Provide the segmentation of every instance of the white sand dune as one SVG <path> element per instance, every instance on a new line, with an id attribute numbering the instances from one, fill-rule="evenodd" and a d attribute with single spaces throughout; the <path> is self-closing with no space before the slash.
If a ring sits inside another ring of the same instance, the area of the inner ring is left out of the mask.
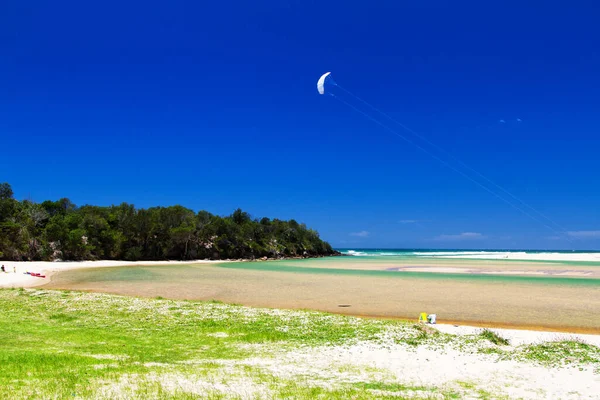
<path id="1" fill-rule="evenodd" d="M 331 382 L 346 380 L 367 380 L 345 374 L 331 373 L 335 366 L 350 365 L 357 369 L 374 368 L 385 372 L 382 376 L 391 376 L 391 381 L 412 385 L 447 388 L 456 387 L 464 398 L 487 398 L 484 394 L 464 393 L 456 382 L 462 382 L 487 391 L 493 395 L 489 398 L 550 399 L 597 399 L 600 392 L 600 375 L 594 372 L 592 366 L 553 368 L 511 360 L 498 360 L 492 356 L 449 349 L 434 349 L 424 346 L 411 349 L 391 341 L 384 344 L 364 342 L 346 346 L 326 346 L 293 351 L 271 359 L 256 359 L 252 364 L 261 366 L 277 376 L 292 379 L 302 374 L 315 380 L 319 379 Z M 409 398 L 416 393 L 408 392 L 404 394 Z M 432 395 L 424 391 L 423 396 Z"/>

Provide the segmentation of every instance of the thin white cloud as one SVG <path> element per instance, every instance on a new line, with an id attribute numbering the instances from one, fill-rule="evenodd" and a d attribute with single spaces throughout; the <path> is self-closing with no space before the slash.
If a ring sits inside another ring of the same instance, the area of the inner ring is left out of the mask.
<path id="1" fill-rule="evenodd" d="M 364 238 L 368 237 L 371 234 L 367 231 L 363 231 L 365 230 L 358 232 L 350 233 L 350 236 L 352 236 Z"/>
<path id="2" fill-rule="evenodd" d="M 517 122 L 521 122 L 523 121 L 519 118 L 517 118 L 516 120 Z"/>
<path id="3" fill-rule="evenodd" d="M 418 220 L 406 219 L 404 220 L 400 220 L 399 223 L 404 224 L 413 224 L 418 222 Z"/>
<path id="4" fill-rule="evenodd" d="M 486 237 L 480 233 L 474 232 L 463 232 L 463 233 L 451 235 L 440 235 L 434 238 L 434 240 L 441 241 L 452 241 L 473 240 L 478 240 L 483 239 Z"/>
<path id="5" fill-rule="evenodd" d="M 568 231 L 567 234 L 572 237 L 577 238 L 600 238 L 600 230 L 596 230 L 594 231 Z"/>
<path id="6" fill-rule="evenodd" d="M 507 122 L 503 119 L 501 119 L 497 122 L 502 123 L 503 123 L 503 124 Z"/>

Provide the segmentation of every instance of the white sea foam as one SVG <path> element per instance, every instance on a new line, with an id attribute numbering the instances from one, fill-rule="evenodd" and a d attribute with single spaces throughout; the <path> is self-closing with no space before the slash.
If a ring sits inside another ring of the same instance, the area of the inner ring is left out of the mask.
<path id="1" fill-rule="evenodd" d="M 460 259 L 480 259 L 499 260 L 504 259 L 530 261 L 575 261 L 600 262 L 600 253 L 552 252 L 501 251 L 407 251 L 401 250 L 395 251 L 391 250 L 366 250 L 362 251 L 348 250 L 343 253 L 345 254 L 355 256 L 382 257 L 406 257 L 429 258 Z"/>
<path id="2" fill-rule="evenodd" d="M 498 259 L 507 258 L 508 255 L 516 256 L 519 255 L 525 255 L 528 253 L 522 252 L 507 252 L 485 251 L 455 251 L 451 252 L 445 251 L 447 252 L 415 252 L 411 254 L 420 257 L 452 258 L 477 258 L 494 259 Z"/>
<path id="3" fill-rule="evenodd" d="M 420 257 L 448 258 L 459 259 L 505 259 L 531 261 L 577 261 L 600 262 L 600 253 L 562 253 L 550 252 L 546 253 L 536 252 L 534 253 L 522 252 L 449 252 L 445 254 L 433 253 L 421 253 Z"/>
<path id="4" fill-rule="evenodd" d="M 343 253 L 345 254 L 355 256 L 368 256 L 369 254 L 362 252 L 353 250 L 349 250 Z"/>

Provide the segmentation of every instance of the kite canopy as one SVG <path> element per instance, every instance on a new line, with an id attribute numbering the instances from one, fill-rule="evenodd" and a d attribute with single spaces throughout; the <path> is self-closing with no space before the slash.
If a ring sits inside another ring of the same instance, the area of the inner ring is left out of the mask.
<path id="1" fill-rule="evenodd" d="M 326 80 L 331 79 L 329 76 L 331 73 L 332 72 L 327 72 L 320 77 L 317 83 L 317 88 L 319 93 L 322 95 L 325 93 L 325 86 L 324 88 L 325 82 Z"/>

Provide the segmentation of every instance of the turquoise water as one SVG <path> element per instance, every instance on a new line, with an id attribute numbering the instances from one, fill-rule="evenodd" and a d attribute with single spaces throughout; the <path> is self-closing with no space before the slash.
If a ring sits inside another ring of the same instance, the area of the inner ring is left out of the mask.
<path id="1" fill-rule="evenodd" d="M 160 297 L 193 300 L 217 300 L 254 306 L 284 308 L 303 308 L 339 313 L 338 303 L 352 304 L 352 309 L 343 312 L 356 315 L 385 316 L 408 318 L 431 308 L 449 321 L 465 321 L 571 329 L 598 329 L 598 321 L 589 317 L 600 308 L 600 277 L 593 275 L 582 277 L 577 276 L 541 275 L 545 272 L 557 274 L 566 271 L 595 271 L 596 264 L 584 263 L 585 267 L 573 268 L 571 262 L 547 265 L 524 262 L 505 268 L 500 252 L 467 252 L 355 249 L 346 249 L 347 254 L 352 250 L 351 256 L 252 262 L 112 267 L 65 271 L 53 276 L 48 288 L 106 292 L 131 296 Z M 464 268 L 473 273 L 426 272 L 410 271 L 416 266 L 458 268 Z M 442 258 L 448 256 L 470 256 L 497 257 L 484 260 Z M 499 271 L 506 271 L 514 273 L 499 275 Z M 540 274 L 527 276 L 527 271 Z"/>
<path id="2" fill-rule="evenodd" d="M 219 265 L 224 268 L 296 273 L 307 273 L 314 274 L 379 277 L 391 279 L 416 279 L 472 282 L 536 284 L 545 285 L 570 285 L 600 287 L 600 278 L 590 277 L 513 274 L 493 274 L 479 273 L 463 274 L 439 272 L 419 272 L 407 270 L 401 271 L 389 270 L 394 267 L 401 267 L 409 263 L 413 268 L 417 262 L 425 266 L 434 266 L 439 263 L 449 263 L 460 267 L 463 261 L 465 266 L 486 262 L 500 263 L 523 262 L 518 260 L 519 255 L 528 257 L 534 254 L 546 255 L 551 253 L 544 251 L 461 250 L 407 249 L 348 249 L 338 249 L 348 257 L 333 257 L 313 259 L 271 261 L 267 262 L 230 263 Z M 596 267 L 600 268 L 600 261 L 566 261 L 526 260 L 525 264 L 534 263 L 553 264 L 552 269 L 562 266 L 567 270 L 574 266 Z M 552 254 L 576 254 L 587 257 L 600 257 L 600 252 L 585 252 L 557 251 Z M 365 268 L 364 267 L 380 265 L 386 269 Z M 508 255 L 516 259 L 504 259 Z"/>
<path id="3" fill-rule="evenodd" d="M 212 264 L 213 268 L 275 272 L 298 274 L 314 274 L 334 276 L 354 276 L 375 277 L 396 280 L 434 280 L 452 282 L 472 282 L 508 284 L 526 284 L 558 286 L 600 287 L 600 278 L 591 276 L 583 277 L 573 276 L 510 274 L 432 272 L 420 272 L 407 269 L 401 271 L 395 270 L 408 264 L 412 267 L 444 265 L 448 264 L 460 267 L 474 266 L 475 271 L 477 264 L 491 262 L 495 264 L 509 263 L 517 260 L 507 260 L 502 258 L 507 254 L 532 254 L 533 252 L 514 252 L 470 250 L 445 250 L 385 249 L 338 249 L 344 253 L 353 256 L 332 257 L 309 259 L 295 259 L 260 262 L 244 262 Z M 179 281 L 187 279 L 196 269 L 210 267 L 206 265 L 194 266 L 188 265 L 172 265 L 145 267 L 138 266 L 84 270 L 64 273 L 60 276 L 71 284 L 90 282 L 146 282 Z M 562 270 L 561 265 L 567 270 L 575 264 L 600 269 L 600 262 L 552 261 L 553 265 L 541 269 Z M 600 252 L 580 252 L 594 254 L 600 256 Z M 528 260 L 523 265 L 537 262 Z M 546 264 L 550 261 L 538 261 Z M 547 253 L 539 251 L 538 254 Z"/>
<path id="4" fill-rule="evenodd" d="M 441 280 L 471 282 L 523 283 L 530 284 L 555 285 L 570 285 L 600 287 L 600 279 L 590 278 L 568 277 L 536 276 L 502 275 L 480 274 L 468 274 L 420 272 L 380 270 L 334 268 L 319 267 L 319 265 L 326 265 L 331 262 L 344 262 L 339 258 L 330 258 L 326 259 L 298 260 L 289 260 L 262 262 L 229 263 L 217 265 L 222 268 L 278 272 L 334 275 L 382 277 L 392 279 L 408 279 Z"/>

